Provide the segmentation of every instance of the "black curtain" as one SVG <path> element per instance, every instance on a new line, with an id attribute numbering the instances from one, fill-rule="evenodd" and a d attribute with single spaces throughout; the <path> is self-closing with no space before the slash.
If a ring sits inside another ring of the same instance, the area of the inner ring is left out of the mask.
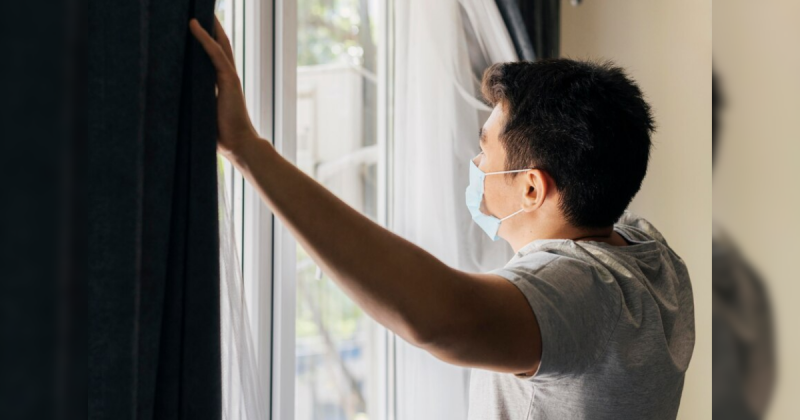
<path id="1" fill-rule="evenodd" d="M 216 189 L 216 124 L 215 72 L 207 56 L 188 30 L 189 18 L 196 17 L 206 29 L 213 28 L 213 0 L 114 2 L 91 0 L 88 6 L 88 296 L 88 399 L 89 419 L 147 419 L 154 418 L 219 419 L 221 415 L 221 381 L 219 301 L 218 212 Z"/>
<path id="2" fill-rule="evenodd" d="M 559 58 L 560 34 L 560 0 L 495 0 L 508 29 L 520 60 L 534 61 L 535 59 L 552 58 Z"/>
<path id="3" fill-rule="evenodd" d="M 0 169 L 3 181 L 0 185 L 0 350 L 0 419 L 85 418 L 86 379 L 84 365 L 86 359 L 85 236 L 85 213 L 80 206 L 86 195 L 81 189 L 83 154 L 76 150 L 85 144 L 85 23 L 85 5 L 72 0 L 41 3 L 23 1 L 3 3 L 4 21 L 0 28 L 0 44 L 3 54 L 0 77 L 4 82 L 0 99 Z"/>

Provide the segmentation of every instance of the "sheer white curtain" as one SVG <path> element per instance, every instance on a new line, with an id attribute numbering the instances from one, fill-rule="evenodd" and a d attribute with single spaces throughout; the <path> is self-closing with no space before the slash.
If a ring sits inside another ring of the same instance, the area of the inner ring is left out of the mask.
<path id="1" fill-rule="evenodd" d="M 500 267 L 514 254 L 509 245 L 503 241 L 493 242 L 473 223 L 464 202 L 464 191 L 468 183 L 468 161 L 478 153 L 478 132 L 491 110 L 480 101 L 479 81 L 484 69 L 494 62 L 518 60 L 513 44 L 494 0 L 405 0 L 395 2 L 395 75 L 393 173 L 392 227 L 394 231 L 422 247 L 446 263 L 459 269 L 478 272 Z M 397 358 L 397 403 L 399 420 L 464 419 L 467 414 L 469 370 L 447 364 L 398 339 Z"/>
<path id="2" fill-rule="evenodd" d="M 268 418 L 269 388 L 260 379 L 255 346 L 244 291 L 241 261 L 236 243 L 234 220 L 231 205 L 230 192 L 225 188 L 232 185 L 233 167 L 218 156 L 218 196 L 220 268 L 220 318 L 222 402 L 222 418 L 226 420 L 259 420 Z M 237 6 L 242 7 L 240 0 L 215 0 L 215 12 L 233 43 L 234 51 L 240 51 L 237 37 L 236 20 L 241 18 L 237 13 Z M 239 69 L 243 68 L 240 62 L 236 64 Z"/>
<path id="3" fill-rule="evenodd" d="M 218 172 L 218 187 L 220 258 L 220 298 L 222 373 L 222 418 L 226 420 L 259 420 L 267 418 L 267 390 L 259 379 L 255 350 L 249 322 L 248 310 L 243 293 L 242 273 L 236 245 L 231 211 L 227 197 L 226 184 L 223 173 L 223 166 L 220 162 Z"/>

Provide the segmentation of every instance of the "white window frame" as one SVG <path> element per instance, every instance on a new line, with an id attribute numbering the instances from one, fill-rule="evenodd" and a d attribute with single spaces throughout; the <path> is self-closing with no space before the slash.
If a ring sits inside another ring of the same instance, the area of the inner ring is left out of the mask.
<path id="1" fill-rule="evenodd" d="M 294 419 L 295 362 L 296 243 L 288 231 L 264 203 L 255 189 L 244 181 L 240 174 L 236 173 L 232 177 L 235 212 L 239 205 L 242 211 L 242 263 L 244 287 L 256 351 L 260 381 L 267 389 L 267 402 L 271 419 Z M 251 120 L 261 136 L 271 140 L 281 155 L 291 162 L 296 162 L 296 84 L 297 18 L 296 1 L 278 0 L 267 1 L 237 0 L 234 39 L 240 73 Z M 389 228 L 389 207 L 391 180 L 391 94 L 392 78 L 390 49 L 393 44 L 393 20 L 389 11 L 393 9 L 393 0 L 377 2 L 382 31 L 378 48 L 378 138 L 379 160 L 378 183 L 384 187 L 378 189 L 378 222 Z M 396 336 L 381 326 L 377 352 L 382 369 L 377 374 L 378 381 L 383 385 L 377 402 L 380 420 L 396 420 Z"/>

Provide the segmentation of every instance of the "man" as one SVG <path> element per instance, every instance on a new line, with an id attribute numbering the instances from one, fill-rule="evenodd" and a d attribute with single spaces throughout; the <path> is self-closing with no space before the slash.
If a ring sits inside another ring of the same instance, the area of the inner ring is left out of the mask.
<path id="1" fill-rule="evenodd" d="M 506 239 L 517 253 L 505 267 L 486 274 L 466 273 L 447 266 L 427 252 L 362 216 L 283 158 L 264 140 L 260 139 L 249 121 L 230 45 L 218 21 L 215 41 L 193 19 L 189 26 L 210 56 L 217 71 L 219 151 L 233 162 L 324 271 L 371 317 L 410 343 L 451 364 L 472 367 L 469 415 L 471 419 L 581 418 L 602 419 L 675 419 L 694 340 L 692 291 L 686 267 L 653 225 L 624 211 L 642 183 L 647 167 L 653 121 L 639 88 L 616 67 L 567 60 L 495 64 L 484 73 L 483 94 L 495 108 L 481 130 L 481 153 L 472 161 L 466 199 L 474 219 L 490 237 Z"/>

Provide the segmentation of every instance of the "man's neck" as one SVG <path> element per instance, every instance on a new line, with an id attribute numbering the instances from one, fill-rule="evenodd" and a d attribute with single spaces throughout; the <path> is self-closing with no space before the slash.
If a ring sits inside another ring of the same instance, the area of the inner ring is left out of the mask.
<path id="1" fill-rule="evenodd" d="M 535 240 L 546 239 L 559 239 L 588 240 L 608 243 L 617 246 L 623 246 L 628 245 L 627 241 L 618 234 L 613 231 L 613 226 L 609 226 L 601 228 L 578 228 L 567 223 L 551 223 L 537 226 L 538 229 L 527 231 L 525 235 L 520 235 L 515 238 L 511 238 L 507 240 L 516 254 L 521 248 Z"/>

